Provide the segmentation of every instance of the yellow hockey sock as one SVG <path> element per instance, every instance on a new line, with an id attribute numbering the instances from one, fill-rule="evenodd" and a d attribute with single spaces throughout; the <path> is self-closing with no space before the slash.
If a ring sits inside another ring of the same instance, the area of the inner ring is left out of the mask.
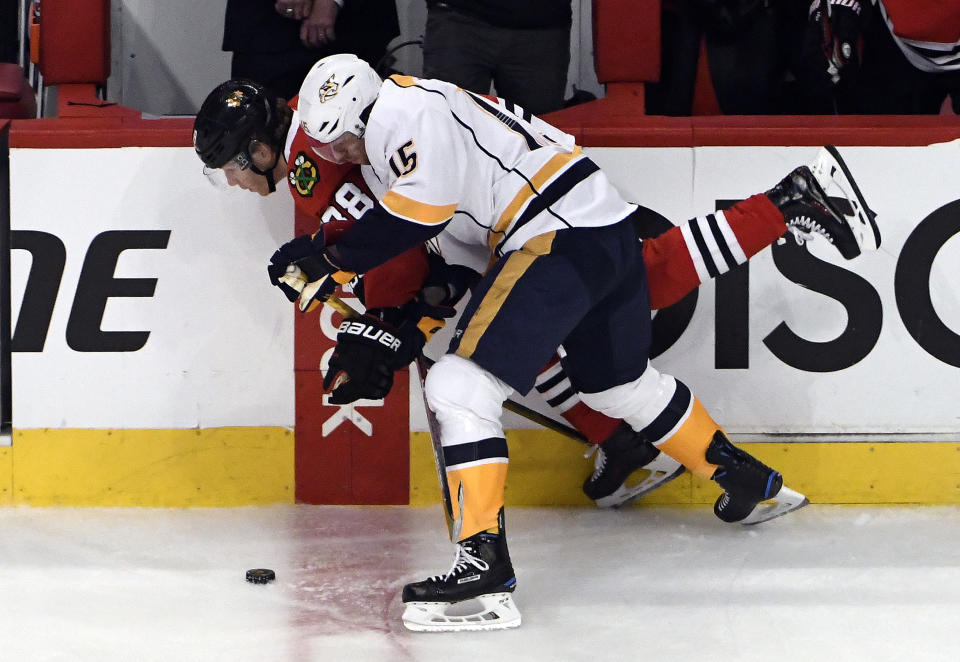
<path id="1" fill-rule="evenodd" d="M 694 396 L 691 413 L 687 419 L 673 435 L 656 445 L 660 450 L 681 463 L 691 472 L 701 477 L 709 480 L 718 466 L 708 462 L 705 456 L 706 451 L 716 431 L 722 429 L 712 418 L 698 399 Z"/>
<path id="2" fill-rule="evenodd" d="M 463 540 L 477 533 L 486 531 L 495 533 L 499 531 L 498 514 L 504 503 L 504 491 L 508 464 L 504 462 L 493 462 L 455 470 L 447 471 L 447 479 L 450 487 L 451 495 L 457 495 L 462 484 L 463 498 L 462 512 L 455 496 L 453 506 L 453 520 L 462 519 L 459 540 Z"/>

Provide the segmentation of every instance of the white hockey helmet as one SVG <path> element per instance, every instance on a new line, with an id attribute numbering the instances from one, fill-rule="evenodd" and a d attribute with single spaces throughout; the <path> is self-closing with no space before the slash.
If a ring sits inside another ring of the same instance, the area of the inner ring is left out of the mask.
<path id="1" fill-rule="evenodd" d="M 310 143 L 329 144 L 348 131 L 362 138 L 366 127 L 366 116 L 364 112 L 377 98 L 382 82 L 380 77 L 368 63 L 352 54 L 337 54 L 320 59 L 309 71 L 300 89 L 298 105 L 301 126 Z"/>

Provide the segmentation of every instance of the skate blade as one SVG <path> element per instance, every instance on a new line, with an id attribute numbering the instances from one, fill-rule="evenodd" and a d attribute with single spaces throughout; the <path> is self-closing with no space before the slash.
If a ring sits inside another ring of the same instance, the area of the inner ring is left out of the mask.
<path id="1" fill-rule="evenodd" d="M 649 463 L 641 467 L 638 471 L 648 470 L 648 475 L 641 481 L 633 485 L 624 484 L 613 493 L 594 501 L 598 508 L 620 508 L 678 478 L 685 470 L 682 464 L 661 452 Z"/>
<path id="2" fill-rule="evenodd" d="M 810 169 L 820 182 L 830 181 L 850 205 L 852 213 L 842 213 L 843 217 L 853 232 L 862 251 L 876 251 L 881 243 L 881 235 L 875 220 L 877 215 L 869 208 L 863 195 L 838 150 L 832 145 L 827 145 L 820 151 L 814 164 Z M 831 195 L 830 187 L 824 186 L 826 194 Z"/>
<path id="3" fill-rule="evenodd" d="M 442 632 L 496 630 L 515 628 L 521 626 L 521 616 L 510 593 L 491 593 L 478 596 L 473 599 L 455 603 L 439 602 L 408 602 L 402 617 L 403 625 L 410 630 L 420 632 Z"/>
<path id="4" fill-rule="evenodd" d="M 803 507 L 809 504 L 809 500 L 802 494 L 784 486 L 772 499 L 759 503 L 747 517 L 739 522 L 744 525 L 752 525 L 771 520 Z"/>

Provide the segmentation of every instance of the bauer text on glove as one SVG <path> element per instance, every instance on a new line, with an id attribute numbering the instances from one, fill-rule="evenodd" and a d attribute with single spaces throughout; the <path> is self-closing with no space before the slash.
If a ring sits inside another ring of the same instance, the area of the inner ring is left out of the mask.
<path id="1" fill-rule="evenodd" d="M 372 315 L 368 314 L 361 317 L 345 320 L 340 326 L 337 337 L 337 345 L 330 360 L 323 384 L 325 390 L 332 390 L 329 402 L 333 404 L 346 404 L 361 399 L 380 399 L 386 396 L 392 387 L 394 371 L 407 365 L 423 346 L 425 339 L 422 333 L 413 325 L 404 325 L 399 330 Z"/>

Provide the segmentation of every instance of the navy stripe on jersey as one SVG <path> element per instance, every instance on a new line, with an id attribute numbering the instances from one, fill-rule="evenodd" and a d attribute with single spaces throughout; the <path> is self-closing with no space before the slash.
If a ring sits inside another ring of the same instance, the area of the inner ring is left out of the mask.
<path id="1" fill-rule="evenodd" d="M 955 68 L 960 61 L 960 45 L 955 46 L 948 48 L 932 48 L 927 45 L 921 46 L 916 42 L 902 38 L 901 43 L 919 56 L 929 61 L 938 67 L 944 69 L 948 69 Z"/>
<path id="2" fill-rule="evenodd" d="M 535 387 L 542 396 L 549 406 L 563 413 L 578 403 L 579 399 L 575 390 L 558 362 L 553 364 L 539 374 L 535 383 Z"/>
<path id="3" fill-rule="evenodd" d="M 946 70 L 951 70 L 956 69 L 959 64 L 960 66 L 960 55 L 948 55 L 924 54 L 921 49 L 914 47 L 914 50 L 917 51 L 924 57 L 939 67 Z"/>
<path id="4" fill-rule="evenodd" d="M 903 41 L 908 44 L 916 51 L 930 58 L 951 56 L 960 53 L 960 44 L 934 44 L 927 42 L 917 42 L 913 40 L 905 39 Z"/>
<path id="5" fill-rule="evenodd" d="M 719 211 L 714 214 L 694 218 L 679 226 L 690 258 L 701 282 L 705 282 L 722 274 L 745 262 L 747 258 L 723 212 Z"/>
<path id="6" fill-rule="evenodd" d="M 525 110 L 520 106 L 508 100 L 504 100 L 506 109 L 515 115 L 520 116 L 524 121 L 528 122 L 532 121 L 533 114 Z"/>
<path id="7" fill-rule="evenodd" d="M 578 184 L 594 173 L 599 171 L 599 167 L 590 159 L 585 158 L 576 162 L 530 200 L 527 206 L 515 222 L 510 230 L 499 244 L 498 248 L 523 226 L 565 196 Z M 557 218 L 566 224 L 566 221 L 551 211 Z"/>
<path id="8" fill-rule="evenodd" d="M 542 147 L 538 142 L 517 119 L 514 115 L 506 113 L 495 104 L 483 97 L 468 91 L 466 93 L 472 97 L 476 102 L 499 121 L 511 130 L 521 135 L 527 143 L 527 147 L 532 151 Z"/>
<path id="9" fill-rule="evenodd" d="M 474 442 L 443 447 L 444 460 L 447 471 L 458 465 L 493 458 L 508 458 L 507 441 L 503 438 L 489 438 Z"/>
<path id="10" fill-rule="evenodd" d="M 515 168 L 509 167 L 505 164 L 494 154 L 485 148 L 478 138 L 473 128 L 465 121 L 450 109 L 450 113 L 454 120 L 470 133 L 474 143 L 478 149 L 497 164 L 504 172 L 513 172 L 523 179 L 531 189 L 536 190 L 535 186 L 526 175 Z M 429 93 L 436 94 L 443 97 L 443 93 L 437 90 L 432 90 L 419 85 L 413 85 L 409 87 L 415 87 Z M 465 90 L 464 93 L 468 94 L 482 103 L 489 104 L 485 98 L 476 95 Z M 401 86 L 391 78 L 387 78 L 384 82 L 389 82 L 395 85 Z M 507 237 L 505 237 L 496 245 L 500 246 L 505 241 Z M 490 226 L 479 224 L 482 226 L 492 230 Z M 559 219 L 565 223 L 564 219 Z"/>
<path id="11" fill-rule="evenodd" d="M 547 398 L 546 401 L 548 405 L 554 408 L 560 408 L 561 405 L 574 397 L 576 394 L 572 386 L 565 389 L 553 397 Z"/>
<path id="12" fill-rule="evenodd" d="M 727 264 L 727 269 L 725 271 L 738 266 L 738 263 L 727 245 L 727 241 L 720 228 L 717 220 L 715 214 L 709 214 L 706 218 L 708 225 L 720 252 Z"/>
<path id="13" fill-rule="evenodd" d="M 555 387 L 565 380 L 566 380 L 566 376 L 564 372 L 560 371 L 557 374 L 541 382 L 536 382 L 536 388 L 540 393 L 544 393 Z"/>
<path id="14" fill-rule="evenodd" d="M 717 277 L 720 273 L 712 256 L 704 238 L 699 223 L 696 222 L 699 218 L 689 224 L 690 230 L 705 266 L 711 278 Z"/>
<path id="15" fill-rule="evenodd" d="M 679 380 L 676 380 L 676 389 L 669 403 L 661 413 L 648 425 L 641 432 L 650 442 L 655 444 L 659 442 L 674 429 L 690 405 L 692 396 L 688 387 Z"/>
<path id="16" fill-rule="evenodd" d="M 380 205 L 376 205 L 363 215 L 363 223 L 354 223 L 338 240 L 335 244 L 327 247 L 324 252 L 329 262 L 342 270 L 363 273 L 416 246 L 425 243 L 437 235 L 445 228 L 449 221 L 432 225 L 423 225 L 407 221 L 390 213 Z"/>
<path id="17" fill-rule="evenodd" d="M 955 43 L 926 41 L 907 38 L 899 34 L 883 3 L 875 3 L 880 11 L 893 39 L 911 64 L 922 71 L 931 72 L 944 72 L 960 70 L 960 42 Z"/>

